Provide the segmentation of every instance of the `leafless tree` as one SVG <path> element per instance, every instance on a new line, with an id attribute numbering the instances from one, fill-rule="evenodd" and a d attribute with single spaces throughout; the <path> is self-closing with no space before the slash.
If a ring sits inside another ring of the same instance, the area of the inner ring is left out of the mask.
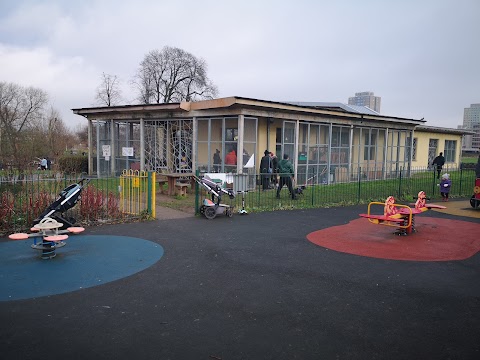
<path id="1" fill-rule="evenodd" d="M 14 162 L 19 166 L 28 162 L 28 154 L 24 151 L 31 140 L 28 136 L 31 134 L 31 130 L 36 123 L 41 120 L 44 115 L 44 109 L 48 99 L 47 93 L 39 88 L 29 87 L 25 87 L 12 83 L 0 82 L 0 152 L 5 160 Z"/>
<path id="2" fill-rule="evenodd" d="M 120 82 L 117 76 L 104 73 L 102 73 L 101 78 L 101 83 L 96 90 L 96 94 L 95 99 L 97 104 L 101 105 L 112 106 L 120 104 L 122 101 L 122 97 L 120 87 Z"/>
<path id="3" fill-rule="evenodd" d="M 79 142 L 83 145 L 89 144 L 88 143 L 88 125 L 86 124 L 79 124 L 75 129 L 75 134 Z"/>
<path id="4" fill-rule="evenodd" d="M 202 59 L 198 59 L 193 55 L 181 49 L 167 46 L 160 51 L 156 50 L 150 51 L 145 57 L 141 63 L 133 82 L 138 92 L 138 100 L 143 103 L 165 103 L 185 101 L 194 101 L 200 99 L 210 99 L 215 97 L 218 91 L 214 84 L 207 78 L 207 63 Z"/>

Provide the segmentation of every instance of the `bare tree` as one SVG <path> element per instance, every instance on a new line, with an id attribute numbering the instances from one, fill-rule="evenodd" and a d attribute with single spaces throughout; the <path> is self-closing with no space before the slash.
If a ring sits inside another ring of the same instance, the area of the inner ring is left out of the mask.
<path id="1" fill-rule="evenodd" d="M 97 104 L 102 105 L 111 106 L 118 105 L 122 100 L 121 92 L 120 87 L 120 82 L 117 76 L 108 74 L 102 73 L 101 78 L 101 83 L 96 90 L 96 94 L 95 99 Z"/>
<path id="2" fill-rule="evenodd" d="M 88 125 L 86 124 L 81 124 L 77 125 L 74 132 L 78 140 L 81 144 L 85 146 L 87 143 L 88 145 Z"/>
<path id="3" fill-rule="evenodd" d="M 19 85 L 12 83 L 0 82 L 0 152 L 5 160 L 11 161 L 15 162 L 17 166 L 27 163 L 30 154 L 25 151 L 31 142 L 30 136 L 32 127 L 41 120 L 44 114 L 44 108 L 47 103 L 48 99 L 47 93 L 41 89 L 30 87 L 25 88 Z"/>
<path id="4" fill-rule="evenodd" d="M 172 47 L 164 47 L 162 51 L 156 50 L 149 52 L 141 63 L 133 82 L 138 92 L 137 98 L 143 103 L 165 103 L 185 101 L 194 101 L 200 99 L 209 99 L 214 98 L 217 94 L 217 89 L 207 76 L 207 63 L 202 59 L 198 59 L 193 55 L 181 49 Z"/>

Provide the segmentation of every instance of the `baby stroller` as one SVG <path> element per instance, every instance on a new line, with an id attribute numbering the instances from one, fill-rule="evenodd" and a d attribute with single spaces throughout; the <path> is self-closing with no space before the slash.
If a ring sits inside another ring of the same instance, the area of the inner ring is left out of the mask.
<path id="1" fill-rule="evenodd" d="M 200 208 L 200 213 L 208 219 L 213 219 L 219 214 L 225 213 L 228 217 L 232 217 L 233 215 L 232 207 L 229 205 L 221 203 L 222 193 L 228 195 L 230 199 L 234 199 L 235 197 L 233 190 L 229 189 L 224 189 L 218 184 L 211 180 L 194 176 L 194 179 L 199 185 L 204 187 L 208 192 L 212 194 L 212 199 L 204 199 Z M 215 202 L 215 198 L 217 199 Z"/>
<path id="2" fill-rule="evenodd" d="M 74 207 L 80 198 L 81 193 L 84 187 L 88 184 L 90 180 L 82 179 L 78 183 L 70 185 L 62 191 L 60 193 L 58 197 L 38 218 L 34 220 L 33 225 L 40 223 L 44 218 L 50 218 L 56 220 L 64 225 L 59 229 L 66 229 L 75 225 L 76 221 L 74 218 L 65 216 L 64 213 L 68 210 Z"/>

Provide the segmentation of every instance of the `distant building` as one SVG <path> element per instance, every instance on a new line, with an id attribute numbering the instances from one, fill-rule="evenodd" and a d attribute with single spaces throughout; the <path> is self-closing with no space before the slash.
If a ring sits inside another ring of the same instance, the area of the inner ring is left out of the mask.
<path id="1" fill-rule="evenodd" d="M 359 93 L 355 93 L 355 96 L 348 99 L 348 104 L 350 105 L 361 106 L 365 106 L 373 110 L 378 113 L 380 113 L 381 101 L 381 97 L 376 96 L 375 97 L 373 92 L 357 92 Z"/>
<path id="2" fill-rule="evenodd" d="M 471 104 L 470 108 L 464 108 L 463 128 L 467 130 L 473 131 L 473 135 L 466 138 L 463 149 L 469 151 L 474 150 L 478 151 L 480 148 L 480 104 Z"/>

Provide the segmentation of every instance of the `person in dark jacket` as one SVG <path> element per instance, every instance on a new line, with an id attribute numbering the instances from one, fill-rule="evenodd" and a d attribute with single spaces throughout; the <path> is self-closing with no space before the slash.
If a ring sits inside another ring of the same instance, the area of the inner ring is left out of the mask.
<path id="1" fill-rule="evenodd" d="M 272 178 L 271 180 L 274 187 L 278 187 L 278 159 L 276 155 L 272 152 L 270 152 L 271 161 L 272 165 Z"/>
<path id="2" fill-rule="evenodd" d="M 278 166 L 278 170 L 280 177 L 279 185 L 277 189 L 276 197 L 280 199 L 280 192 L 284 185 L 287 185 L 293 200 L 297 200 L 295 194 L 293 187 L 292 180 L 294 176 L 294 169 L 292 164 L 289 160 L 289 156 L 287 154 L 283 154 L 283 159 L 279 161 Z"/>
<path id="3" fill-rule="evenodd" d="M 270 152 L 267 150 L 264 151 L 264 155 L 262 158 L 260 162 L 260 171 L 262 187 L 262 191 L 268 190 L 270 185 L 270 179 L 272 171 L 272 165 L 270 156 Z"/>
<path id="4" fill-rule="evenodd" d="M 432 164 L 434 166 L 434 170 L 438 171 L 437 172 L 437 179 L 441 178 L 440 177 L 440 174 L 445 163 L 445 159 L 442 152 L 440 152 L 438 157 L 437 155 L 433 161 Z"/>
<path id="5" fill-rule="evenodd" d="M 221 169 L 221 165 L 222 161 L 220 155 L 220 150 L 218 149 L 216 149 L 214 154 L 213 157 L 213 162 L 214 172 L 219 173 Z"/>

